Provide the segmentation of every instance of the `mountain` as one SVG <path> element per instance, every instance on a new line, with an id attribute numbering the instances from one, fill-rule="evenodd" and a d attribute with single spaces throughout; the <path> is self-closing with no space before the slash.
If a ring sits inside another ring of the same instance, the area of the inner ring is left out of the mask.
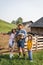
<path id="1" fill-rule="evenodd" d="M 7 32 L 11 30 L 12 28 L 16 28 L 16 25 L 14 24 L 12 24 L 0 19 L 0 32 Z"/>

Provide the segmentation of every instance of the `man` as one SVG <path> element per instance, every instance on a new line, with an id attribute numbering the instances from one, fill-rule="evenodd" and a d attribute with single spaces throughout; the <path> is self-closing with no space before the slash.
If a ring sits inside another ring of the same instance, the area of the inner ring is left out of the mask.
<path id="1" fill-rule="evenodd" d="M 16 32 L 16 37 L 18 37 L 17 44 L 18 45 L 19 57 L 21 57 L 21 49 L 24 57 L 25 57 L 24 46 L 26 35 L 26 33 L 27 35 L 26 30 L 23 29 L 23 24 L 19 24 L 18 27 L 17 34 Z M 21 36 L 20 38 L 19 40 L 19 36 Z"/>

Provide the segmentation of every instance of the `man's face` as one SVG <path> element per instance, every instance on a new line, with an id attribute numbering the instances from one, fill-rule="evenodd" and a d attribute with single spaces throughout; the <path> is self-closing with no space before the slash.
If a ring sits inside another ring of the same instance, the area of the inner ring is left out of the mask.
<path id="1" fill-rule="evenodd" d="M 22 29 L 22 25 L 21 25 L 17 27 L 19 28 L 17 29 Z"/>

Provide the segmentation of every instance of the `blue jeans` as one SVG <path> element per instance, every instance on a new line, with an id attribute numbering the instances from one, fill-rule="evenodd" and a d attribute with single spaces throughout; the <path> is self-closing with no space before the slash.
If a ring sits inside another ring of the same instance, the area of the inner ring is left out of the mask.
<path id="1" fill-rule="evenodd" d="M 28 50 L 29 61 L 30 60 L 32 60 L 32 50 Z"/>
<path id="2" fill-rule="evenodd" d="M 18 46 L 19 47 L 24 48 L 25 39 L 22 39 L 17 42 Z"/>

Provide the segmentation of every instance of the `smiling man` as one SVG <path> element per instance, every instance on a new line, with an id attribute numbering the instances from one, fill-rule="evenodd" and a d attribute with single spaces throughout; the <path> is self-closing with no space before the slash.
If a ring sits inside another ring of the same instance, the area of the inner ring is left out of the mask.
<path id="1" fill-rule="evenodd" d="M 25 38 L 26 38 L 27 33 L 26 30 L 23 29 L 23 24 L 20 24 L 18 25 L 18 30 L 16 34 L 16 37 L 18 37 L 19 39 L 17 40 L 18 50 L 19 51 L 19 57 L 21 57 L 21 53 L 23 54 L 23 58 L 25 56 L 25 51 L 24 51 L 24 43 L 25 43 Z M 22 50 L 22 52 L 21 51 Z M 18 36 L 19 36 L 19 37 Z M 19 37 L 20 37 L 20 38 Z"/>

